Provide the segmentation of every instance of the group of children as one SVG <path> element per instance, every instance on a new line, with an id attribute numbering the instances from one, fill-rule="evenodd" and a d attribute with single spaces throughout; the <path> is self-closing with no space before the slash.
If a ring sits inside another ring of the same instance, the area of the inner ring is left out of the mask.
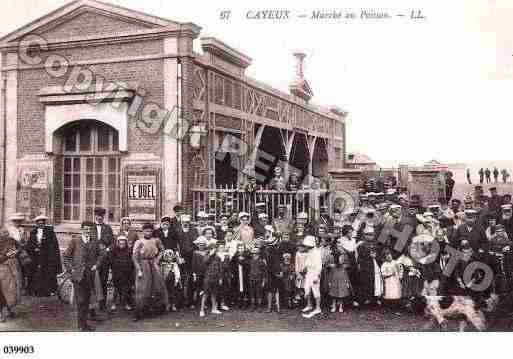
<path id="1" fill-rule="evenodd" d="M 232 227 L 225 230 L 223 241 L 217 241 L 214 227 L 206 226 L 193 242 L 194 246 L 190 266 L 183 266 L 183 259 L 178 252 L 171 249 L 163 249 L 158 260 L 160 272 L 166 284 L 171 311 L 183 306 L 186 277 L 190 277 L 191 307 L 199 306 L 199 316 L 204 317 L 208 307 L 214 315 L 234 307 L 247 310 L 280 311 L 284 308 L 295 308 L 306 304 L 305 314 L 315 308 L 311 299 L 316 301 L 315 315 L 325 308 L 333 312 L 343 312 L 348 307 L 373 303 L 381 305 L 383 300 L 396 308 L 403 297 L 402 284 L 410 280 L 411 276 L 418 276 L 412 263 L 403 257 L 394 260 L 390 252 L 382 252 L 378 259 L 372 246 L 368 252 L 360 245 L 367 242 L 363 239 L 357 242 L 349 225 L 345 226 L 339 236 L 328 233 L 322 225 L 314 237 L 300 225 L 296 226 L 294 233 L 275 233 L 274 226 L 266 225 L 264 236 L 257 237 L 251 247 L 244 244 Z M 134 267 L 130 244 L 125 236 L 119 236 L 115 244 L 106 257 L 106 262 L 111 270 L 115 289 L 110 310 L 116 310 L 118 303 L 128 311 L 133 307 Z M 366 291 L 365 272 L 369 266 L 373 282 L 372 289 Z M 318 257 L 318 264 L 311 265 L 313 255 L 315 263 Z M 309 274 L 315 283 L 308 283 Z"/>

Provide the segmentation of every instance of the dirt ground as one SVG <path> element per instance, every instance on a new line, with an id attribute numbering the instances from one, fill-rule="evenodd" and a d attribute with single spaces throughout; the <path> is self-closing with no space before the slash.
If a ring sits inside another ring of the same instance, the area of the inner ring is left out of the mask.
<path id="1" fill-rule="evenodd" d="M 374 309 L 356 309 L 350 308 L 344 313 L 325 313 L 315 319 L 306 319 L 300 316 L 299 310 L 285 310 L 280 313 L 270 313 L 233 310 L 220 315 L 210 314 L 203 318 L 198 317 L 198 311 L 186 310 L 175 313 L 168 313 L 134 323 L 130 312 L 122 312 L 114 313 L 101 323 L 93 323 L 98 331 L 130 332 L 137 331 L 196 332 L 217 331 L 221 332 L 240 331 L 249 332 L 278 331 L 302 332 L 371 331 L 438 331 L 439 328 L 427 328 L 429 322 L 426 318 L 407 312 L 393 312 L 382 308 Z M 69 306 L 61 304 L 56 297 L 40 299 L 24 297 L 23 303 L 18 306 L 16 318 L 0 324 L 0 331 L 28 332 L 33 331 L 75 331 L 74 319 L 74 313 Z M 512 331 L 511 319 L 505 318 L 493 324 L 492 331 Z M 458 324 L 455 320 L 449 324 L 449 330 L 454 331 L 458 330 Z"/>

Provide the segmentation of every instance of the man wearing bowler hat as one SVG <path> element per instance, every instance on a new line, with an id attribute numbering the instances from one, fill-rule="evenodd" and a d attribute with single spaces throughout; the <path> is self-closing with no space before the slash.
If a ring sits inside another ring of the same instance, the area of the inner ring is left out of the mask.
<path id="1" fill-rule="evenodd" d="M 101 249 L 103 253 L 107 253 L 111 250 L 113 243 L 113 233 L 112 228 L 108 225 L 104 223 L 104 219 L 106 210 L 102 208 L 95 208 L 94 211 L 95 222 L 94 227 L 93 234 L 98 242 Z M 107 284 L 108 280 L 109 268 L 105 266 L 99 267 L 99 274 L 102 287 L 103 293 L 107 293 Z M 100 310 L 106 311 L 106 296 L 100 301 Z"/>
<path id="2" fill-rule="evenodd" d="M 95 272 L 100 266 L 100 256 L 101 252 L 99 242 L 93 234 L 95 225 L 93 222 L 83 222 L 81 226 L 81 234 L 78 236 L 73 236 L 63 255 L 63 259 L 67 272 L 71 273 L 73 284 L 74 282 L 74 298 L 77 308 L 78 315 L 77 318 L 79 331 L 92 331 L 95 329 L 90 327 L 87 322 L 91 295 L 94 289 L 94 280 Z"/>

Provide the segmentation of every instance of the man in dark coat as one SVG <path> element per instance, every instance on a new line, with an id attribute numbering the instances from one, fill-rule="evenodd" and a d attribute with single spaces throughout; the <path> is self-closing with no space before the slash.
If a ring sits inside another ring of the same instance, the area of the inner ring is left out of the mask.
<path id="1" fill-rule="evenodd" d="M 491 182 L 491 172 L 489 168 L 486 168 L 485 172 L 486 182 L 489 183 Z"/>
<path id="2" fill-rule="evenodd" d="M 175 252 L 178 248 L 177 241 L 175 237 L 175 234 L 178 229 L 178 224 L 176 224 L 180 222 L 175 222 L 175 228 L 172 230 L 171 225 L 174 219 L 167 216 L 163 216 L 161 220 L 160 228 L 155 230 L 153 236 L 160 239 L 165 249 L 171 249 Z"/>
<path id="3" fill-rule="evenodd" d="M 449 202 L 453 195 L 453 191 L 455 183 L 454 179 L 453 178 L 453 173 L 449 171 L 449 172 L 446 173 L 445 184 L 446 193 L 445 194 L 447 203 L 448 202 Z"/>
<path id="4" fill-rule="evenodd" d="M 31 264 L 28 270 L 28 292 L 33 295 L 42 297 L 54 294 L 57 290 L 57 275 L 62 272 L 62 267 L 59 246 L 53 227 L 45 225 L 48 217 L 41 215 L 35 218 L 36 226 L 30 233 L 29 240 L 27 244 L 26 249 L 31 258 Z"/>
<path id="5" fill-rule="evenodd" d="M 479 175 L 479 180 L 481 184 L 483 184 L 484 178 L 484 170 L 485 169 L 481 168 L 478 173 Z"/>
<path id="6" fill-rule="evenodd" d="M 180 217 L 180 227 L 173 233 L 173 237 L 170 243 L 170 248 L 178 252 L 178 262 L 180 269 L 181 279 L 184 291 L 186 305 L 193 305 L 192 286 L 192 260 L 194 249 L 194 242 L 199 236 L 198 231 L 191 224 L 191 216 L 186 214 L 185 214 Z"/>
<path id="7" fill-rule="evenodd" d="M 169 225 L 171 232 L 173 232 L 179 229 L 180 227 L 180 220 L 181 215 L 185 213 L 183 205 L 181 203 L 177 203 L 173 208 L 174 216 L 170 218 Z"/>
<path id="8" fill-rule="evenodd" d="M 499 212 L 500 208 L 502 204 L 502 196 L 499 196 L 497 192 L 497 188 L 496 187 L 492 187 L 488 190 L 490 191 L 490 196 L 488 200 L 488 209 L 493 212 Z"/>
<path id="9" fill-rule="evenodd" d="M 455 248 L 459 248 L 462 241 L 467 240 L 470 244 L 473 250 L 478 251 L 486 242 L 486 236 L 485 231 L 482 226 L 477 223 L 477 211 L 468 208 L 465 212 L 465 222 L 457 228 L 453 239 L 452 244 Z"/>
<path id="10" fill-rule="evenodd" d="M 106 210 L 102 208 L 95 208 L 94 211 L 95 219 L 95 223 L 94 227 L 93 234 L 99 243 L 101 249 L 104 255 L 111 250 L 114 242 L 114 237 L 113 232 L 111 226 L 104 223 L 104 218 Z M 105 266 L 99 268 L 99 274 L 102 287 L 103 293 L 107 293 L 107 287 L 109 272 L 109 268 Z M 105 298 L 100 301 L 100 310 L 106 311 L 106 296 L 103 297 Z"/>
<path id="11" fill-rule="evenodd" d="M 92 331 L 95 329 L 91 327 L 87 323 L 91 293 L 94 287 L 94 278 L 95 272 L 100 266 L 100 254 L 101 252 L 99 242 L 93 234 L 95 224 L 91 222 L 83 222 L 81 228 L 81 235 L 73 237 L 63 255 L 64 261 L 67 271 L 71 273 L 74 286 L 74 297 L 77 308 L 78 314 L 77 318 L 79 331 Z"/>
<path id="12" fill-rule="evenodd" d="M 500 216 L 497 223 L 502 224 L 507 234 L 509 239 L 513 239 L 513 206 L 510 204 L 502 204 L 501 209 Z"/>
<path id="13" fill-rule="evenodd" d="M 496 183 L 498 182 L 499 171 L 497 167 L 494 167 L 493 174 L 495 184 Z"/>

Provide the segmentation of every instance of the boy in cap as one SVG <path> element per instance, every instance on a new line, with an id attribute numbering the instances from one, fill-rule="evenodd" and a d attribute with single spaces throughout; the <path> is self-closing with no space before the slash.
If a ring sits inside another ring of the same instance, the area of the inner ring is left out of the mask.
<path id="1" fill-rule="evenodd" d="M 248 262 L 248 271 L 249 293 L 250 302 L 252 307 L 252 310 L 256 310 L 260 311 L 262 303 L 264 289 L 266 285 L 267 263 L 261 256 L 261 251 L 260 247 L 256 246 L 251 249 L 251 257 Z"/>

